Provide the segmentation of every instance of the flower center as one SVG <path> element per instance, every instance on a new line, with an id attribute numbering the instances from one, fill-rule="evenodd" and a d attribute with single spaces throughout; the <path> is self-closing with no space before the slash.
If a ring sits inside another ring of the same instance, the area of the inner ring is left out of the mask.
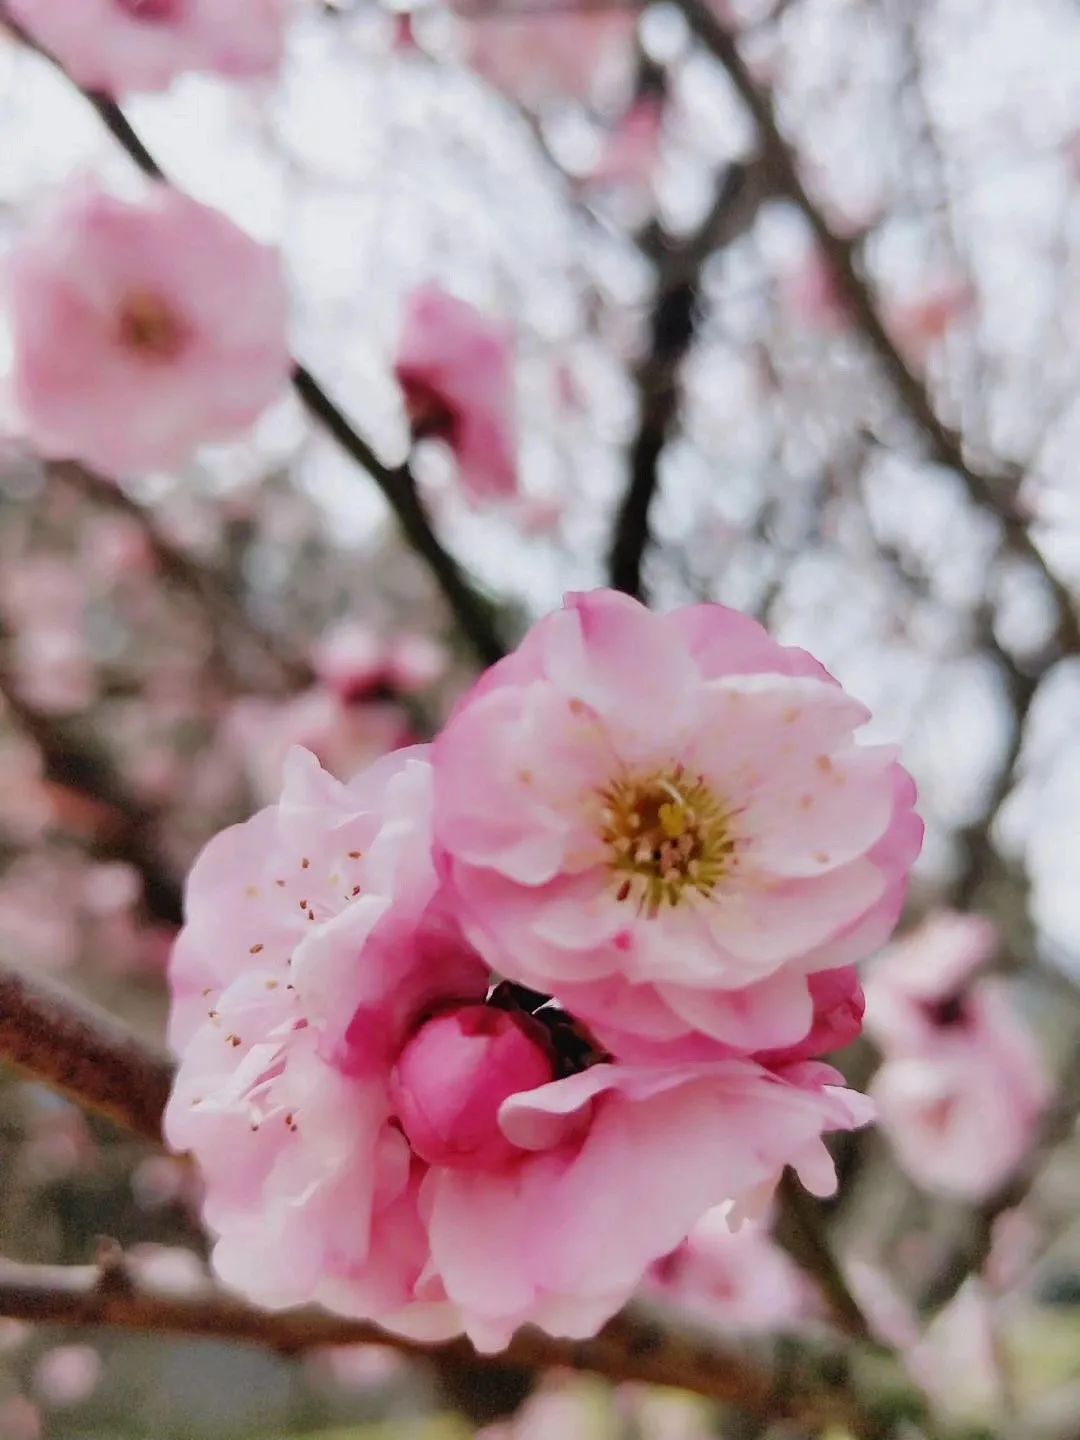
<path id="1" fill-rule="evenodd" d="M 602 838 L 609 852 L 608 864 L 617 885 L 617 900 L 632 899 L 649 914 L 656 914 L 665 903 L 675 906 L 687 891 L 708 897 L 722 877 L 737 864 L 729 813 L 711 792 L 702 777 L 689 777 L 680 764 L 668 771 L 645 778 L 625 778 L 613 781 L 602 792 Z"/>
<path id="2" fill-rule="evenodd" d="M 186 328 L 173 310 L 157 295 L 151 291 L 134 290 L 125 297 L 121 307 L 118 325 L 120 343 L 126 348 L 137 352 L 143 357 L 155 360 L 168 360 L 174 358 L 183 346 L 186 338 Z"/>
<path id="3" fill-rule="evenodd" d="M 120 9 L 136 20 L 152 23 L 168 22 L 176 18 L 180 8 L 181 0 L 115 0 Z"/>

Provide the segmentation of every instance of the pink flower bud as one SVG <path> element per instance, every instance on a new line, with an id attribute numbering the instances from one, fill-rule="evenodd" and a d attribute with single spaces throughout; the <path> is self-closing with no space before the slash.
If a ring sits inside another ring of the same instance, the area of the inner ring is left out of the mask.
<path id="1" fill-rule="evenodd" d="M 476 1004 L 437 1016 L 425 1023 L 406 1045 L 398 1061 L 392 1082 L 392 1095 L 402 1127 L 415 1152 L 430 1163 L 468 1170 L 497 1169 L 518 1153 L 498 1128 L 498 1109 L 509 1096 L 544 1085 L 554 1078 L 551 1055 L 542 1026 L 526 1016 Z"/>

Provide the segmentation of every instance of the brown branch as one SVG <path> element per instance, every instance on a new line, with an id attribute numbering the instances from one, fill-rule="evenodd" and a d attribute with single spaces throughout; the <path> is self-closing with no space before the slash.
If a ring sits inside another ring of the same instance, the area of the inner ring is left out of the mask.
<path id="1" fill-rule="evenodd" d="M 161 1143 L 161 1118 L 171 1085 L 172 1067 L 167 1057 L 154 1049 L 113 1016 L 41 977 L 32 978 L 0 961 L 0 1059 L 153 1142 Z"/>
<path id="2" fill-rule="evenodd" d="M 674 241 L 658 227 L 652 227 L 639 238 L 639 247 L 653 260 L 657 270 L 657 289 L 650 319 L 650 345 L 635 374 L 639 411 L 638 427 L 629 452 L 630 477 L 615 523 L 609 565 L 612 586 L 636 597 L 642 594 L 641 564 L 649 541 L 649 514 L 658 489 L 661 457 L 679 420 L 679 374 L 697 328 L 701 273 L 710 256 L 748 230 L 770 190 L 763 164 L 750 165 L 734 164 L 726 170 L 709 211 L 697 230 L 683 241 Z"/>
<path id="3" fill-rule="evenodd" d="M 967 460 L 963 436 L 941 419 L 921 379 L 909 368 L 885 326 L 860 267 L 857 242 L 833 230 L 824 213 L 805 186 L 794 153 L 781 132 L 770 93 L 753 76 L 739 50 L 734 36 L 715 16 L 705 0 L 675 0 L 694 34 L 720 63 L 755 124 L 765 159 L 770 163 L 778 187 L 803 214 L 829 266 L 844 303 L 863 338 L 888 377 L 906 413 L 921 432 L 934 460 L 957 474 L 971 501 L 996 516 L 1008 551 L 1037 570 L 1052 599 L 1056 617 L 1056 643 L 1061 654 L 1080 653 L 1080 624 L 1069 590 L 1048 565 L 1032 538 L 1017 506 L 1021 473 L 1014 465 L 980 469 Z"/>
<path id="4" fill-rule="evenodd" d="M 490 603 L 472 589 L 460 567 L 440 543 L 421 504 L 415 480 L 408 465 L 387 466 L 303 365 L 293 362 L 292 385 L 302 404 L 328 431 L 346 453 L 374 479 L 410 544 L 426 565 L 481 664 L 488 665 L 500 659 L 505 650 L 496 629 Z M 167 183 L 169 179 L 116 103 L 108 96 L 81 88 L 72 82 L 141 172 L 150 179 Z M 66 75 L 58 61 L 10 17 L 0 0 L 0 24 Z"/>
<path id="5" fill-rule="evenodd" d="M 465 1340 L 427 1347 L 364 1323 L 315 1311 L 261 1312 L 207 1284 L 180 1291 L 145 1282 L 130 1265 L 117 1278 L 99 1267 L 36 1266 L 0 1259 L 0 1316 L 53 1325 L 98 1326 L 149 1333 L 207 1337 L 262 1346 L 286 1355 L 328 1345 L 376 1344 L 455 1366 L 529 1369 L 568 1368 L 598 1374 L 614 1382 L 634 1381 L 685 1389 L 764 1419 L 792 1418 L 815 1430 L 834 1424 L 866 1437 L 877 1432 L 862 1405 L 848 1392 L 828 1385 L 808 1356 L 798 1369 L 783 1375 L 750 1356 L 721 1349 L 710 1335 L 674 1330 L 645 1314 L 629 1311 L 616 1318 L 594 1339 L 578 1342 L 558 1340 L 536 1331 L 522 1332 L 502 1353 L 478 1358 Z"/>

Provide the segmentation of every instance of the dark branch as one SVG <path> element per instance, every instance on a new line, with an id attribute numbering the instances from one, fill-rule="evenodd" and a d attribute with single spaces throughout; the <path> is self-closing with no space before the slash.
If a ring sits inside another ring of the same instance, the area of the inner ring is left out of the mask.
<path id="1" fill-rule="evenodd" d="M 711 1336 L 674 1330 L 647 1316 L 630 1311 L 616 1318 L 594 1339 L 578 1342 L 558 1340 L 534 1331 L 523 1332 L 502 1353 L 478 1358 L 466 1341 L 426 1347 L 366 1324 L 316 1311 L 261 1312 L 209 1285 L 179 1292 L 140 1280 L 136 1271 L 126 1266 L 118 1277 L 97 1267 L 34 1266 L 0 1259 L 0 1315 L 52 1325 L 100 1326 L 154 1333 L 206 1337 L 259 1345 L 290 1356 L 320 1346 L 364 1343 L 394 1348 L 444 1365 L 539 1370 L 557 1367 L 595 1373 L 615 1382 L 635 1381 L 684 1389 L 732 1406 L 761 1419 L 793 1418 L 814 1432 L 834 1424 L 861 1436 L 875 1433 L 856 1398 L 820 1378 L 822 1355 L 782 1377 L 748 1355 L 722 1350 Z"/>
<path id="2" fill-rule="evenodd" d="M 635 374 L 640 416 L 629 459 L 630 479 L 616 519 L 610 561 L 611 584 L 638 598 L 642 593 L 641 565 L 649 539 L 649 514 L 658 488 L 661 457 L 677 423 L 679 402 L 678 376 L 697 329 L 701 274 L 708 257 L 748 230 L 768 192 L 763 165 L 733 165 L 726 171 L 710 210 L 696 231 L 683 241 L 673 241 L 657 227 L 640 237 L 640 246 L 657 267 L 657 290 L 650 321 L 650 345 Z"/>

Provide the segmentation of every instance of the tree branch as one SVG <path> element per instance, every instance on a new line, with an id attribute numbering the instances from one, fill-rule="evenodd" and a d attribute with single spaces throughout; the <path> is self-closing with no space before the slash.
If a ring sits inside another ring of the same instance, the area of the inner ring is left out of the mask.
<path id="1" fill-rule="evenodd" d="M 326 428 L 344 451 L 372 477 L 394 514 L 410 544 L 426 565 L 482 665 L 493 664 L 505 651 L 496 629 L 490 604 L 473 590 L 457 563 L 441 545 L 422 507 L 413 475 L 407 465 L 392 467 L 385 464 L 303 365 L 293 363 L 292 385 L 303 406 Z M 83 89 L 71 81 L 97 113 L 100 119 L 142 173 L 151 179 L 168 183 L 169 179 L 115 101 L 104 95 Z M 66 74 L 59 62 L 10 17 L 0 0 L 0 22 L 25 44 Z"/>
<path id="2" fill-rule="evenodd" d="M 40 1266 L 0 1259 L 0 1316 L 53 1325 L 98 1326 L 149 1333 L 207 1337 L 260 1345 L 288 1356 L 327 1345 L 375 1344 L 451 1365 L 540 1370 L 555 1367 L 592 1372 L 615 1382 L 633 1381 L 683 1388 L 764 1419 L 792 1418 L 815 1430 L 834 1424 L 849 1427 L 857 1436 L 875 1433 L 864 1409 L 851 1394 L 829 1387 L 808 1359 L 801 1368 L 783 1376 L 750 1356 L 721 1349 L 709 1335 L 675 1331 L 644 1314 L 630 1311 L 616 1318 L 594 1339 L 579 1342 L 558 1340 L 536 1331 L 522 1332 L 503 1353 L 478 1357 L 465 1340 L 427 1347 L 367 1324 L 317 1311 L 262 1312 L 207 1284 L 180 1291 L 139 1279 L 136 1268 Z"/>
<path id="3" fill-rule="evenodd" d="M 649 538 L 649 513 L 658 488 L 660 459 L 678 420 L 678 374 L 692 343 L 698 320 L 698 295 L 703 268 L 709 257 L 748 229 L 770 190 L 762 163 L 748 165 L 734 164 L 726 170 L 707 215 L 694 233 L 681 242 L 674 242 L 657 227 L 644 233 L 639 243 L 657 267 L 657 291 L 650 319 L 651 345 L 635 373 L 640 418 L 629 456 L 630 478 L 615 523 L 610 559 L 611 584 L 638 598 L 642 593 L 641 566 Z"/>
<path id="4" fill-rule="evenodd" d="M 1080 652 L 1080 625 L 1070 592 L 1049 566 L 1033 540 L 1016 505 L 1022 474 L 1016 467 L 976 468 L 966 457 L 963 436 L 940 418 L 922 381 L 907 365 L 883 322 L 859 266 L 857 243 L 833 230 L 803 182 L 794 153 L 781 133 L 770 93 L 755 80 L 740 53 L 734 36 L 714 15 L 705 0 L 675 0 L 694 34 L 725 69 L 733 86 L 756 125 L 762 149 L 779 188 L 803 214 L 826 259 L 847 310 L 890 381 L 905 411 L 921 432 L 933 459 L 956 473 L 973 503 L 995 514 L 1009 552 L 1036 568 L 1049 592 L 1056 612 L 1056 643 L 1063 654 Z"/>
<path id="5" fill-rule="evenodd" d="M 0 961 L 0 1058 L 62 1092 L 78 1104 L 89 1107 L 152 1142 L 160 1144 L 162 1115 L 172 1081 L 172 1067 L 167 1057 L 150 1046 L 116 1018 L 45 979 L 33 978 Z"/>

